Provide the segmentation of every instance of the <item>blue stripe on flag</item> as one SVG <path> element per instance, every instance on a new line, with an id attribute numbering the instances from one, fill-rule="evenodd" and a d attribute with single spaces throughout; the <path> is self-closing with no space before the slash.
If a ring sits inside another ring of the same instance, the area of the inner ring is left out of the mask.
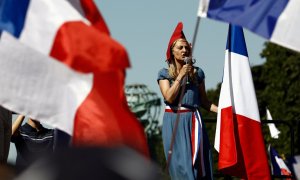
<path id="1" fill-rule="evenodd" d="M 0 0 L 0 30 L 5 30 L 12 34 L 13 35 L 18 38 L 19 37 L 24 26 L 25 20 L 26 15 L 30 0 Z"/>
<path id="2" fill-rule="evenodd" d="M 269 154 L 270 152 L 270 156 L 272 167 L 273 175 L 281 175 L 281 171 L 279 165 L 278 165 L 276 160 L 275 159 L 276 155 L 278 158 L 279 156 L 276 150 L 272 147 L 270 147 L 269 152 L 270 150 Z"/>
<path id="3" fill-rule="evenodd" d="M 228 33 L 228 37 L 227 41 L 226 48 L 227 49 L 231 52 L 235 52 L 235 53 L 243 55 L 248 57 L 248 55 L 245 41 L 243 31 L 243 29 L 239 26 L 231 25 L 230 23 Z"/>
<path id="4" fill-rule="evenodd" d="M 276 24 L 278 18 L 286 6 L 289 0 L 210 0 L 209 9 L 207 15 L 211 18 L 232 23 L 238 25 L 245 27 L 254 32 L 268 39 L 271 37 Z"/>

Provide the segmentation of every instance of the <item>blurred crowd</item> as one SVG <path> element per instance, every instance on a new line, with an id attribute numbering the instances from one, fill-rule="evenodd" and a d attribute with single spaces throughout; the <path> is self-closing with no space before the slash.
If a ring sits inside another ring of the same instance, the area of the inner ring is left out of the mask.
<path id="1" fill-rule="evenodd" d="M 104 147 L 71 147 L 71 139 L 67 134 L 57 129 L 45 128 L 39 121 L 19 114 L 15 120 L 12 119 L 14 113 L 0 106 L 0 156 L 1 160 L 0 167 L 0 180 L 21 179 L 40 180 L 38 179 L 49 180 L 104 179 L 160 179 L 158 168 L 151 161 L 132 149 L 127 147 L 116 147 L 112 148 Z M 15 163 L 7 163 L 10 147 L 10 142 L 14 143 L 17 153 Z"/>

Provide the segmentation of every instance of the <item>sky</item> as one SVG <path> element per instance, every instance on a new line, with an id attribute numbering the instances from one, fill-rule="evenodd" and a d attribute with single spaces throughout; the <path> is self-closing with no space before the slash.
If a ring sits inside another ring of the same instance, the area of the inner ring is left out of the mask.
<path id="1" fill-rule="evenodd" d="M 177 0 L 148 1 L 144 0 L 131 0 L 123 1 L 111 0 L 107 1 L 95 0 L 109 28 L 113 38 L 125 46 L 129 55 L 131 64 L 131 68 L 127 69 L 126 84 L 144 84 L 148 86 L 150 90 L 154 91 L 161 97 L 159 88 L 156 80 L 158 72 L 162 67 L 167 67 L 167 63 L 165 62 L 167 45 L 175 27 L 180 20 L 185 25 L 183 30 L 188 41 L 192 42 L 196 24 L 199 0 L 191 0 L 187 1 Z M 209 19 L 201 18 L 196 41 L 194 45 L 194 52 L 193 56 L 196 60 L 195 66 L 199 66 L 204 70 L 206 77 L 206 89 L 216 88 L 217 84 L 222 81 L 223 68 L 228 26 L 226 23 Z M 265 40 L 257 35 L 247 30 L 244 31 L 249 56 L 250 66 L 262 64 L 266 61 L 260 57 L 260 53 L 263 49 Z"/>
<path id="2" fill-rule="evenodd" d="M 131 68 L 126 70 L 126 85 L 135 84 L 145 84 L 152 91 L 162 98 L 156 79 L 160 68 L 167 67 L 166 58 L 166 50 L 171 35 L 178 22 L 183 22 L 184 26 L 183 30 L 188 41 L 192 42 L 196 24 L 199 0 L 190 0 L 186 1 L 178 0 L 109 0 L 103 1 L 99 0 L 95 0 L 111 32 L 111 36 L 125 47 L 129 55 L 131 64 Z M 196 60 L 195 66 L 201 67 L 204 71 L 206 76 L 206 89 L 211 89 L 216 88 L 216 85 L 222 81 L 222 77 L 226 42 L 228 28 L 228 24 L 221 22 L 203 18 L 201 19 L 196 41 L 193 46 L 194 52 L 193 56 Z M 266 61 L 259 56 L 264 46 L 264 39 L 244 29 L 250 64 L 251 66 L 263 64 Z M 15 158 L 15 149 L 14 144 L 11 144 L 11 150 L 8 161 L 14 164 Z M 162 119 L 162 113 L 159 118 Z M 17 118 L 14 115 L 13 119 Z"/>
<path id="3" fill-rule="evenodd" d="M 96 3 L 111 32 L 111 36 L 125 47 L 129 55 L 131 64 L 131 68 L 126 70 L 126 85 L 139 84 L 144 84 L 148 86 L 149 90 L 157 94 L 159 98 L 163 99 L 157 81 L 158 72 L 162 67 L 167 67 L 166 58 L 166 50 L 171 36 L 179 21 L 183 22 L 183 31 L 188 41 L 192 42 L 195 30 L 197 19 L 197 13 L 199 4 L 199 0 L 190 0 L 186 1 L 178 0 L 156 0 L 152 1 L 146 0 L 131 0 L 123 1 L 111 0 L 107 1 L 95 0 Z M 202 68 L 206 76 L 205 80 L 206 90 L 216 88 L 218 83 L 222 81 L 225 52 L 228 28 L 228 24 L 223 22 L 217 21 L 211 19 L 201 18 L 197 34 L 197 38 L 193 47 L 193 58 L 197 60 L 194 65 Z M 245 29 L 244 32 L 248 53 L 249 61 L 251 66 L 263 64 L 266 61 L 259 56 L 264 47 L 265 39 Z M 159 124 L 162 125 L 163 110 L 164 106 L 162 105 L 158 116 Z M 212 103 L 218 104 L 217 101 Z"/>

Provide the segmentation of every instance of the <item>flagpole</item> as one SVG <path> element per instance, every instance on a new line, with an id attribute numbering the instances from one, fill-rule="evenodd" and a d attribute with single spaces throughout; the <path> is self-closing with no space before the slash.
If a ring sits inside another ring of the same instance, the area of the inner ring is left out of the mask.
<path id="1" fill-rule="evenodd" d="M 196 41 L 197 36 L 200 23 L 201 17 L 199 16 L 197 16 L 196 24 L 195 28 L 192 42 L 192 46 L 191 57 L 193 56 L 194 49 Z"/>
<path id="2" fill-rule="evenodd" d="M 180 117 L 180 113 L 177 111 L 176 119 L 174 128 L 172 134 L 171 142 L 170 147 L 168 151 L 168 154 L 166 166 L 166 170 L 168 173 L 169 166 L 171 159 L 173 147 L 175 139 L 175 137 L 177 130 L 178 125 Z M 191 50 L 191 58 L 193 54 L 193 51 L 196 39 L 198 30 L 200 23 L 201 17 L 198 16 L 196 21 L 196 25 L 193 37 L 192 45 L 193 47 Z M 187 74 L 183 80 L 183 87 L 182 85 L 179 101 L 178 106 L 178 110 L 180 109 L 182 104 L 181 104 L 185 90 L 187 82 L 188 75 Z"/>

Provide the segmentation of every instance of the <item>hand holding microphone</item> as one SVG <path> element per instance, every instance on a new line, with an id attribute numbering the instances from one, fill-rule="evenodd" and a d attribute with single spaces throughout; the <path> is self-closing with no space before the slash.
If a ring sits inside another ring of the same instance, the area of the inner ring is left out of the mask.
<path id="1" fill-rule="evenodd" d="M 195 59 L 192 59 L 192 57 L 186 57 L 185 56 L 184 61 L 186 64 L 187 65 L 191 65 L 191 69 L 194 63 L 195 63 Z M 187 78 L 186 84 L 187 84 L 191 83 L 189 81 L 188 75 L 189 76 L 188 72 L 190 71 L 189 69 L 186 75 L 186 79 Z"/>
<path id="2" fill-rule="evenodd" d="M 188 64 L 193 65 L 195 63 L 195 59 L 192 59 L 192 57 L 185 57 L 184 60 L 185 63 Z"/>

